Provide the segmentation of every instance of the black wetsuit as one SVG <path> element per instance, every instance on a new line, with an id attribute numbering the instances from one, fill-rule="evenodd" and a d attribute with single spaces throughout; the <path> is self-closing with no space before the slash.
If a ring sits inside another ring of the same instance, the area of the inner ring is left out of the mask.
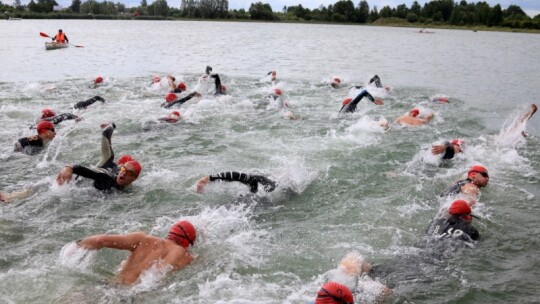
<path id="1" fill-rule="evenodd" d="M 478 230 L 474 227 L 467 221 L 461 218 L 460 216 L 455 215 L 448 218 L 442 218 L 436 219 L 431 223 L 426 232 L 428 235 L 435 236 L 439 238 L 455 238 L 466 241 L 474 240 L 478 240 L 480 236 Z"/>
<path id="2" fill-rule="evenodd" d="M 369 84 L 374 83 L 377 88 L 383 88 L 383 86 L 380 79 L 378 75 L 373 76 L 370 80 L 369 83 Z"/>
<path id="3" fill-rule="evenodd" d="M 21 152 L 28 155 L 33 155 L 39 153 L 44 148 L 44 144 L 42 139 L 39 136 L 35 135 L 36 136 L 25 137 L 20 139 L 15 143 L 15 147 L 14 152 Z"/>
<path id="4" fill-rule="evenodd" d="M 173 91 L 173 93 L 183 93 L 181 92 L 185 91 L 180 88 L 176 87 Z"/>
<path id="5" fill-rule="evenodd" d="M 252 193 L 256 193 L 258 190 L 258 184 L 260 183 L 267 192 L 271 192 L 275 190 L 277 184 L 273 181 L 264 176 L 258 175 L 252 175 L 244 173 L 234 172 L 224 172 L 214 175 L 210 175 L 210 181 L 221 180 L 229 182 L 233 182 L 234 181 L 242 183 L 249 186 Z"/>
<path id="6" fill-rule="evenodd" d="M 470 183 L 473 181 L 471 180 L 467 178 L 468 179 L 460 180 L 451 185 L 443 191 L 440 195 L 442 197 L 460 194 L 462 190 L 461 191 L 462 186 L 468 183 Z"/>
<path id="7" fill-rule="evenodd" d="M 445 148 L 445 152 L 442 158 L 443 159 L 451 159 L 454 157 L 455 153 L 453 145 L 450 142 L 446 141 L 444 143 Z"/>
<path id="8" fill-rule="evenodd" d="M 56 125 L 57 124 L 63 121 L 68 120 L 78 119 L 79 117 L 76 115 L 69 113 L 62 113 L 64 114 L 60 114 L 53 117 L 43 118 L 42 120 L 48 121 Z"/>
<path id="9" fill-rule="evenodd" d="M 351 113 L 355 112 L 357 104 L 365 97 L 366 97 L 371 100 L 371 103 L 375 101 L 374 97 L 370 94 L 368 92 L 366 89 L 362 89 L 360 92 L 352 101 L 345 105 L 343 105 L 339 112 L 342 113 Z"/>
<path id="10" fill-rule="evenodd" d="M 81 101 L 77 103 L 73 106 L 73 108 L 78 109 L 84 109 L 91 105 L 97 101 L 105 102 L 105 101 L 102 97 L 98 96 L 95 96 L 85 101 Z"/>
<path id="11" fill-rule="evenodd" d="M 214 95 L 221 95 L 226 94 L 223 91 L 219 75 L 217 74 L 213 74 L 209 76 L 215 79 L 215 91 Z"/>
<path id="12" fill-rule="evenodd" d="M 197 93 L 198 92 L 193 92 L 188 95 L 180 99 L 170 102 L 163 102 L 165 103 L 161 104 L 161 107 L 168 108 L 169 108 L 176 104 L 182 104 L 188 101 L 194 97 Z"/>
<path id="13" fill-rule="evenodd" d="M 114 161 L 114 153 L 112 149 L 111 139 L 114 131 L 115 125 L 111 124 L 104 129 L 102 133 L 101 149 L 102 157 L 96 168 L 90 168 L 79 165 L 73 165 L 73 173 L 94 180 L 94 184 L 93 185 L 96 189 L 104 191 L 109 190 L 114 187 L 121 190 L 123 188 L 116 183 L 116 178 L 120 169 Z"/>

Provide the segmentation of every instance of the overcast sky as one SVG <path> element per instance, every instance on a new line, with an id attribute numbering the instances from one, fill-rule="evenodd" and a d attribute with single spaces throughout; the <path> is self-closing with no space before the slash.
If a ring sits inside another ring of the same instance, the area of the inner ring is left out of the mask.
<path id="1" fill-rule="evenodd" d="M 252 2 L 258 2 L 269 3 L 274 11 L 281 11 L 284 6 L 291 6 L 300 4 L 307 8 L 313 9 L 319 7 L 321 4 L 327 6 L 338 1 L 339 0 L 229 0 L 229 9 L 238 9 L 243 8 L 247 10 Z M 503 9 L 505 9 L 512 4 L 519 5 L 529 16 L 533 17 L 540 13 L 540 0 L 483 0 L 492 6 L 500 4 Z M 387 5 L 394 8 L 401 4 L 406 4 L 409 9 L 414 0 L 367 0 L 371 10 L 375 5 L 379 10 L 383 7 Z M 125 3 L 129 7 L 139 6 L 141 0 L 108 0 L 108 1 Z M 181 0 L 167 0 L 169 6 L 179 8 Z M 71 4 L 72 0 L 56 0 L 60 5 L 67 6 Z M 417 0 L 422 6 L 429 1 L 423 0 Z M 355 7 L 361 0 L 353 0 Z M 475 3 L 480 1 L 465 0 L 469 3 Z M 31 0 L 22 0 L 22 4 L 27 3 Z M 0 0 L 5 3 L 10 3 L 10 0 Z M 147 0 L 147 3 L 151 4 L 153 0 Z M 455 0 L 455 2 L 459 2 L 462 0 Z"/>

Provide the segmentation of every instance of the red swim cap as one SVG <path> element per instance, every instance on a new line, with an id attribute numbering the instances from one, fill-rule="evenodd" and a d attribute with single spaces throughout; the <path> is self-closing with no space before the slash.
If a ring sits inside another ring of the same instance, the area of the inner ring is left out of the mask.
<path id="1" fill-rule="evenodd" d="M 103 82 L 103 78 L 100 76 L 98 76 L 95 80 L 94 82 L 97 84 L 98 83 L 102 83 Z"/>
<path id="2" fill-rule="evenodd" d="M 221 85 L 221 89 L 224 93 L 227 89 L 228 88 L 224 85 Z"/>
<path id="3" fill-rule="evenodd" d="M 134 168 L 133 169 L 138 178 L 142 170 L 142 165 L 141 167 L 140 163 L 135 160 L 131 160 L 124 163 L 124 167 L 125 166 L 129 165 Z"/>
<path id="4" fill-rule="evenodd" d="M 176 116 L 180 116 L 181 115 L 180 112 L 177 111 L 173 111 L 171 114 Z"/>
<path id="5" fill-rule="evenodd" d="M 348 287 L 342 284 L 334 282 L 328 282 L 323 284 L 318 292 L 315 300 L 315 304 L 354 304 L 354 299 L 352 294 Z"/>
<path id="6" fill-rule="evenodd" d="M 438 100 L 439 102 L 448 103 L 449 101 L 447 100 L 450 100 L 446 97 L 439 97 Z"/>
<path id="7" fill-rule="evenodd" d="M 469 176 L 473 173 L 485 173 L 486 175 L 488 174 L 488 170 L 484 167 L 480 165 L 474 165 L 469 168 L 468 176 Z"/>
<path id="8" fill-rule="evenodd" d="M 177 87 L 177 88 L 182 90 L 184 91 L 186 90 L 186 86 L 184 82 L 180 82 Z"/>
<path id="9" fill-rule="evenodd" d="M 464 141 L 459 139 L 454 139 L 449 142 L 453 145 L 459 145 L 459 146 L 463 145 Z"/>
<path id="10" fill-rule="evenodd" d="M 333 77 L 333 82 L 334 82 L 338 84 L 342 83 L 341 82 L 341 79 L 337 77 L 335 77 L 334 79 Z"/>
<path id="11" fill-rule="evenodd" d="M 161 80 L 162 79 L 158 76 L 154 76 L 152 79 L 152 82 L 155 83 L 159 83 Z"/>
<path id="12" fill-rule="evenodd" d="M 176 100 L 177 100 L 177 95 L 173 93 L 168 93 L 165 98 L 166 101 L 168 102 L 172 102 Z"/>
<path id="13" fill-rule="evenodd" d="M 132 156 L 128 155 L 124 155 L 119 158 L 117 163 L 118 165 L 122 165 L 130 161 L 132 161 L 135 159 Z"/>
<path id="14" fill-rule="evenodd" d="M 54 126 L 51 122 L 47 121 L 42 121 L 38 123 L 36 129 L 37 127 L 37 131 L 39 135 L 40 134 L 45 131 L 50 130 L 54 130 Z"/>
<path id="15" fill-rule="evenodd" d="M 420 112 L 419 109 L 415 108 L 413 109 L 409 112 L 410 115 L 414 117 L 418 116 Z"/>
<path id="16" fill-rule="evenodd" d="M 276 76 L 277 72 L 276 74 L 276 71 L 272 71 L 271 74 L 272 76 Z"/>
<path id="17" fill-rule="evenodd" d="M 280 96 L 282 95 L 282 91 L 278 88 L 277 88 L 275 89 L 274 90 L 274 94 Z"/>
<path id="18" fill-rule="evenodd" d="M 51 109 L 47 108 L 46 108 L 42 110 L 42 115 L 41 117 L 42 119 L 56 116 L 56 114 Z"/>
<path id="19" fill-rule="evenodd" d="M 471 213 L 471 209 L 468 203 L 464 200 L 455 200 L 451 205 L 448 210 L 448 212 L 452 215 L 468 215 Z"/>
<path id="20" fill-rule="evenodd" d="M 187 249 L 190 245 L 193 245 L 196 239 L 196 231 L 194 227 L 190 222 L 186 221 L 179 221 L 171 227 L 169 232 L 166 238 L 173 241 L 177 244 Z"/>
<path id="21" fill-rule="evenodd" d="M 347 98 L 342 101 L 342 105 L 344 105 L 344 106 L 349 104 L 352 100 L 352 98 Z"/>

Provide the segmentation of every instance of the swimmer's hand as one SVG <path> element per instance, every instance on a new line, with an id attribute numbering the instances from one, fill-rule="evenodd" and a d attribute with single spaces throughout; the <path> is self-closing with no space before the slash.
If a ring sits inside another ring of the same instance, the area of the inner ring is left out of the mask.
<path id="1" fill-rule="evenodd" d="M 384 104 L 383 100 L 379 99 L 376 99 L 373 103 L 377 105 L 384 105 Z"/>
<path id="2" fill-rule="evenodd" d="M 445 148 L 446 149 L 444 145 L 436 145 L 432 146 L 432 147 L 431 151 L 433 155 L 441 154 L 441 153 L 445 152 Z"/>
<path id="3" fill-rule="evenodd" d="M 196 184 L 196 191 L 199 193 L 203 193 L 204 191 L 205 186 L 209 183 L 210 179 L 210 176 L 204 176 L 204 177 L 198 180 Z"/>
<path id="4" fill-rule="evenodd" d="M 201 94 L 199 92 L 195 91 L 193 93 L 195 98 L 196 97 L 201 97 Z"/>
<path id="5" fill-rule="evenodd" d="M 75 117 L 78 117 L 74 120 L 77 122 L 79 122 L 83 120 L 83 118 L 78 116 Z"/>
<path id="6" fill-rule="evenodd" d="M 57 185 L 62 185 L 71 181 L 73 173 L 73 167 L 69 166 L 65 166 L 58 174 L 56 180 L 56 182 L 59 184 Z"/>

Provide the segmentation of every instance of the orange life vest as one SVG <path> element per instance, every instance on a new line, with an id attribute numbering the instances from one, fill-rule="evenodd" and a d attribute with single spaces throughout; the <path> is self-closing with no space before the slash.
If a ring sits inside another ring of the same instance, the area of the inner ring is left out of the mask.
<path id="1" fill-rule="evenodd" d="M 62 33 L 58 33 L 55 38 L 56 42 L 59 43 L 65 43 L 65 39 L 64 35 L 65 36 L 63 32 Z"/>

